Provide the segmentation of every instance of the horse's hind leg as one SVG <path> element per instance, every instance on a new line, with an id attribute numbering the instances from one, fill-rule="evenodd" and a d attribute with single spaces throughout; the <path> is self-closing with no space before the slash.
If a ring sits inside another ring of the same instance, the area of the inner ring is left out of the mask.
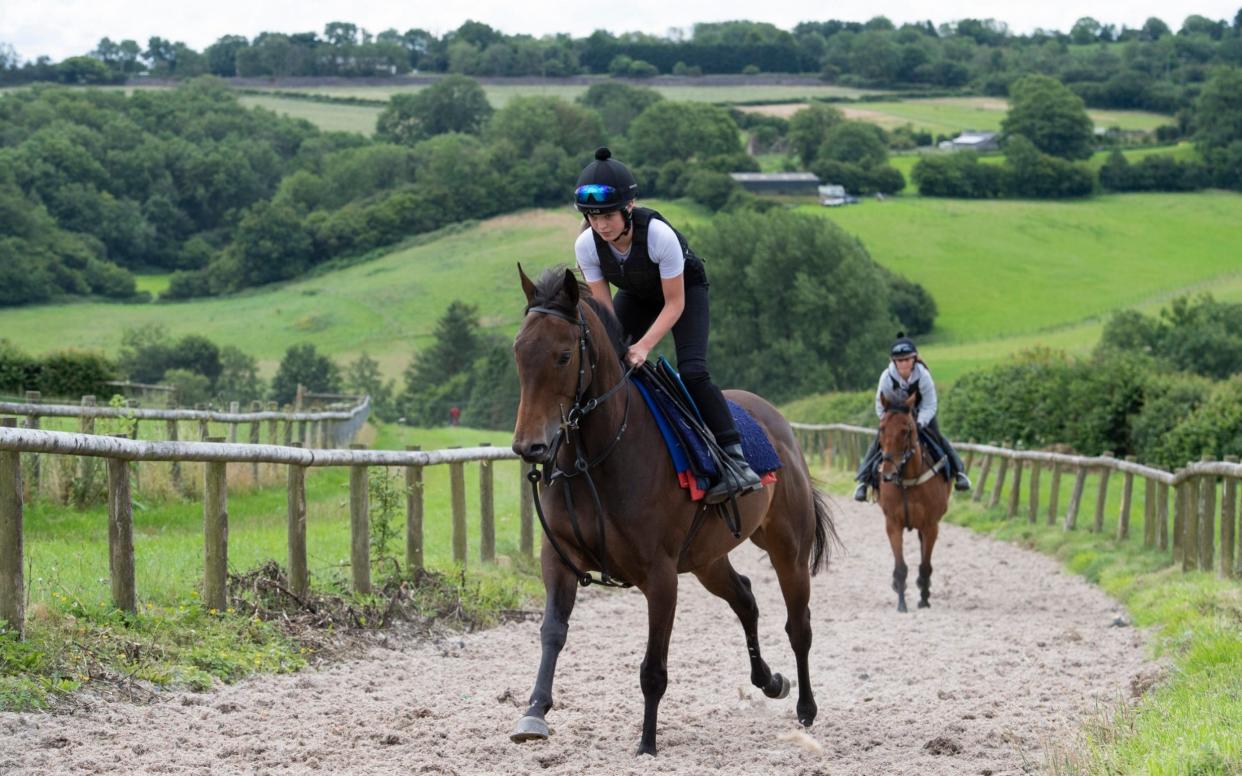
<path id="1" fill-rule="evenodd" d="M 704 569 L 693 572 L 707 590 L 727 602 L 740 621 L 744 631 L 751 669 L 751 683 L 772 698 L 784 698 L 790 689 L 789 681 L 778 674 L 773 674 L 761 656 L 757 633 L 758 608 L 748 579 L 736 572 L 727 556 L 723 556 Z"/>
<path id="2" fill-rule="evenodd" d="M 933 548 L 938 536 L 938 522 L 934 522 L 920 531 L 921 559 L 917 581 L 917 585 L 920 591 L 919 608 L 926 608 L 930 606 L 929 600 L 930 592 L 930 582 L 932 571 L 931 557 Z"/>
<path id="3" fill-rule="evenodd" d="M 548 738 L 549 730 L 545 720 L 545 715 L 552 705 L 552 686 L 557 660 L 566 640 L 569 618 L 576 600 L 577 582 L 572 573 L 545 545 L 542 560 L 544 584 L 547 592 L 545 609 L 541 631 L 541 658 L 537 677 L 526 714 L 519 720 L 511 734 L 511 740 L 518 742 Z"/>
<path id="4" fill-rule="evenodd" d="M 894 558 L 894 568 L 892 578 L 892 587 L 898 596 L 898 612 L 904 613 L 908 611 L 905 599 L 906 583 L 908 572 L 908 568 L 903 555 L 903 537 L 901 524 L 894 520 L 886 520 L 886 528 Z"/>
<path id="5" fill-rule="evenodd" d="M 817 707 L 811 685 L 809 669 L 809 652 L 812 642 L 812 631 L 809 605 L 810 593 L 810 570 L 807 556 L 792 546 L 784 546 L 779 540 L 769 540 L 769 554 L 778 578 L 787 609 L 786 631 L 796 658 L 799 696 L 796 708 L 799 721 L 804 727 L 811 727 L 817 714 Z"/>

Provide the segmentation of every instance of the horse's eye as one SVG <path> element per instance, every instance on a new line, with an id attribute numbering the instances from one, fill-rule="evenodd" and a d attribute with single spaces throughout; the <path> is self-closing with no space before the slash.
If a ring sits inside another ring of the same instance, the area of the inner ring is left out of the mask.
<path id="1" fill-rule="evenodd" d="M 557 360 L 557 366 L 564 366 L 568 364 L 570 360 L 571 356 L 570 351 L 566 350 L 561 353 Z"/>

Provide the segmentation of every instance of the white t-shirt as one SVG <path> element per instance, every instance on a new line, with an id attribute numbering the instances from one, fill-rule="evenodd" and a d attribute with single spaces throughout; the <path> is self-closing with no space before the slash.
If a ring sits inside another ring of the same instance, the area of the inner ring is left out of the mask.
<path id="1" fill-rule="evenodd" d="M 671 279 L 683 274 L 685 261 L 679 240 L 671 227 L 662 221 L 652 218 L 649 224 L 647 234 L 647 248 L 651 261 L 659 266 L 659 272 L 662 279 Z M 580 233 L 575 243 L 576 260 L 587 282 L 594 282 L 603 279 L 594 237 L 594 231 L 588 227 Z M 623 255 L 613 245 L 609 244 L 609 248 L 617 260 L 623 263 L 628 257 L 634 246 Z"/>

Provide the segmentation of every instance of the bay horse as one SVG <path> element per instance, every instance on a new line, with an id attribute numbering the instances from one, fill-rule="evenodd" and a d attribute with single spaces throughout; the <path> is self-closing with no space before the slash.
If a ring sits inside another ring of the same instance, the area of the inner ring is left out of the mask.
<path id="1" fill-rule="evenodd" d="M 517 742 L 549 737 L 545 716 L 553 704 L 552 685 L 558 656 L 564 645 L 578 586 L 593 583 L 638 587 L 648 600 L 648 642 L 639 677 L 645 705 L 638 754 L 656 754 L 657 709 L 667 685 L 666 661 L 677 601 L 679 573 L 693 573 L 707 590 L 725 600 L 741 622 L 750 663 L 750 681 L 770 698 L 786 697 L 790 681 L 770 670 L 760 653 L 757 631 L 758 610 L 748 579 L 734 570 L 727 554 L 747 538 L 769 554 L 787 607 L 786 631 L 796 658 L 798 683 L 797 717 L 803 726 L 811 726 L 817 714 L 807 659 L 812 637 L 809 604 L 810 578 L 824 563 L 836 534 L 824 497 L 815 490 L 790 425 L 771 404 L 751 393 L 727 390 L 726 394 L 750 413 L 764 430 L 784 462 L 775 483 L 736 498 L 740 527 L 738 538 L 718 519 L 707 519 L 681 487 L 657 424 L 623 367 L 624 346 L 619 322 L 568 269 L 549 269 L 534 283 L 518 266 L 528 308 L 513 344 L 521 393 L 512 448 L 525 462 L 543 466 L 544 487 L 536 505 L 545 530 L 540 559 L 547 600 L 541 628 L 541 658 L 529 706 L 510 735 Z"/>
<path id="2" fill-rule="evenodd" d="M 917 394 L 913 394 L 903 401 L 891 402 L 885 394 L 881 396 L 883 412 L 879 427 L 880 456 L 878 500 L 886 519 L 886 529 L 894 558 L 892 586 L 898 597 L 898 612 L 907 612 L 905 597 L 907 569 L 903 553 L 903 531 L 916 530 L 920 539 L 921 558 L 917 583 L 920 593 L 919 609 L 929 607 L 932 553 L 938 534 L 939 521 L 947 510 L 952 486 L 939 471 L 948 461 L 925 463 L 924 447 L 919 443 L 915 418 Z"/>

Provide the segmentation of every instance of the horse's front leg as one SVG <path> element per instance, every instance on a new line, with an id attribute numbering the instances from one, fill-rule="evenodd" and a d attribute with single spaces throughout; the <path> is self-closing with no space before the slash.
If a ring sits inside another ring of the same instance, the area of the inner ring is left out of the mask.
<path id="1" fill-rule="evenodd" d="M 938 536 L 938 522 L 932 520 L 929 525 L 920 531 L 921 559 L 917 581 L 917 585 L 920 591 L 919 608 L 926 608 L 930 606 L 929 600 L 930 594 L 930 583 L 932 572 L 931 558 L 933 549 Z"/>
<path id="2" fill-rule="evenodd" d="M 553 704 L 552 687 L 557 660 L 566 640 L 569 618 L 575 602 L 578 584 L 574 576 L 545 541 L 541 555 L 542 574 L 546 591 L 546 604 L 541 630 L 541 659 L 537 677 L 526 714 L 518 721 L 511 735 L 511 740 L 518 742 L 547 738 L 550 733 L 544 717 Z"/>
<path id="3" fill-rule="evenodd" d="M 905 596 L 908 568 L 904 560 L 903 551 L 903 530 L 899 521 L 886 517 L 886 527 L 887 533 L 894 558 L 894 568 L 892 578 L 892 587 L 898 596 L 898 612 L 907 612 Z"/>
<path id="4" fill-rule="evenodd" d="M 648 601 L 649 635 L 647 648 L 640 672 L 640 682 L 645 702 L 641 740 L 636 754 L 656 755 L 656 734 L 658 707 L 667 686 L 667 655 L 677 602 L 678 578 L 674 566 L 650 575 L 643 591 Z"/>

